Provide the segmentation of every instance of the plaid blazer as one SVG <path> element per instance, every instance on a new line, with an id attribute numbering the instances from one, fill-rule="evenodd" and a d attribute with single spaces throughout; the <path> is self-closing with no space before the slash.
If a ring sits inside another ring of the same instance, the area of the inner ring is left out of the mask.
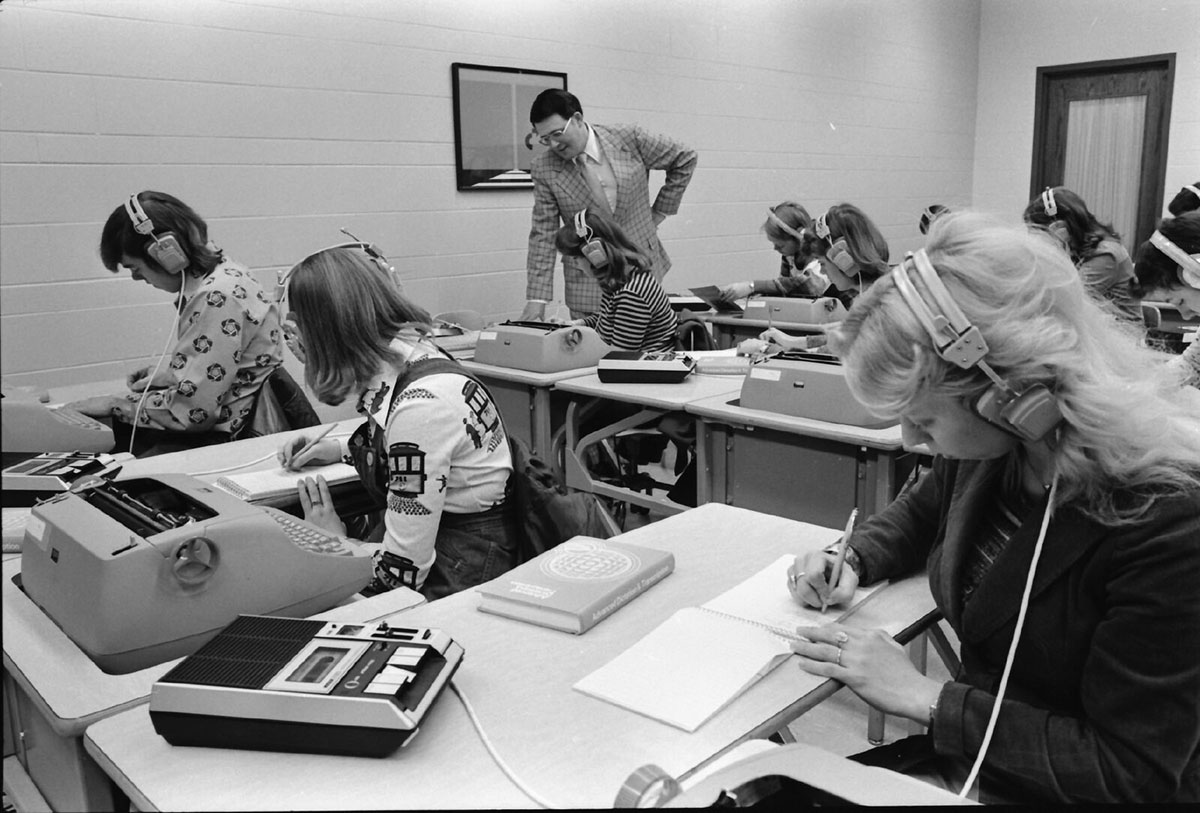
<path id="1" fill-rule="evenodd" d="M 636 125 L 591 125 L 612 167 L 617 184 L 617 202 L 614 212 L 615 219 L 630 238 L 645 251 L 651 260 L 654 273 L 661 280 L 670 266 L 670 261 L 659 240 L 652 214 L 673 215 L 678 211 L 682 197 L 697 164 L 697 152 L 665 136 L 650 133 Z M 554 288 L 555 235 L 561 223 L 570 223 L 577 212 L 586 207 L 601 204 L 594 200 L 581 168 L 573 161 L 565 161 L 551 149 L 534 159 L 531 169 L 535 198 L 528 246 L 526 299 L 552 301 Z M 583 259 L 564 257 L 565 302 L 572 311 L 586 314 L 599 312 L 602 293 Z M 652 207 L 649 200 L 648 176 L 651 169 L 666 171 L 666 178 Z"/>

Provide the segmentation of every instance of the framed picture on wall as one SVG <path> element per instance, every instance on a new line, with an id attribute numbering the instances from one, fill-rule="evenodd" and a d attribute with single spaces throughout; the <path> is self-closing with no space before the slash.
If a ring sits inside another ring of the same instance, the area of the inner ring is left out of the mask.
<path id="1" fill-rule="evenodd" d="M 458 63 L 452 63 L 452 77 L 457 189 L 461 191 L 477 191 L 532 188 L 530 170 L 532 159 L 544 148 L 533 135 L 528 116 L 533 101 L 540 92 L 548 88 L 567 89 L 567 73 Z"/>

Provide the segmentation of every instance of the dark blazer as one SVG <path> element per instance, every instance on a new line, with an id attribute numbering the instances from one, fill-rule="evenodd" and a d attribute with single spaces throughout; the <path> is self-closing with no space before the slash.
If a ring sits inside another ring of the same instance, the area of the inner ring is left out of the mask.
<path id="1" fill-rule="evenodd" d="M 1069 503 L 1055 513 L 1047 533 L 1014 665 L 981 779 L 1027 799 L 1084 802 L 1200 801 L 1200 494 L 1200 490 L 1159 500 L 1137 524 L 1111 528 L 1090 520 Z M 935 750 L 943 757 L 970 761 L 979 751 L 1011 641 L 1045 501 L 1030 513 L 964 606 L 962 595 L 963 562 L 983 509 L 998 491 L 1004 461 L 953 461 L 937 458 L 932 469 L 915 487 L 857 528 L 850 544 L 861 557 L 866 579 L 893 578 L 928 565 L 931 593 L 961 642 L 962 674 L 941 693 L 933 729 Z"/>

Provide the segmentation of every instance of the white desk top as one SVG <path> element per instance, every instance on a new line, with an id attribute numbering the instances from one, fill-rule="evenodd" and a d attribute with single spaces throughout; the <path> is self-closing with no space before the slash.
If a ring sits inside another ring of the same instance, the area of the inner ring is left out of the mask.
<path id="1" fill-rule="evenodd" d="M 476 591 L 467 591 L 404 612 L 405 623 L 443 628 L 465 647 L 466 657 L 453 681 L 472 705 L 488 738 L 512 771 L 550 804 L 568 807 L 610 807 L 628 774 L 650 762 L 681 778 L 767 724 L 775 727 L 804 706 L 804 698 L 825 682 L 800 670 L 794 661 L 785 663 L 691 734 L 571 690 L 572 684 L 618 654 L 680 607 L 698 605 L 748 577 L 785 552 L 804 552 L 837 539 L 838 531 L 712 503 L 623 535 L 631 542 L 673 550 L 676 572 L 580 637 L 479 612 Z M 529 807 L 532 803 L 488 757 L 458 698 L 449 693 L 438 700 L 413 743 L 384 760 L 172 747 L 154 733 L 147 707 L 136 708 L 95 724 L 85 733 L 85 747 L 141 810 L 441 808 Z M 890 586 L 848 622 L 887 628 L 894 633 L 924 616 L 934 607 L 923 575 Z"/>
<path id="2" fill-rule="evenodd" d="M 595 373 L 596 365 L 551 373 L 543 373 L 482 363 L 463 357 L 460 362 L 467 370 L 479 376 L 537 387 L 549 388 L 561 381 Z"/>
<path id="3" fill-rule="evenodd" d="M 20 559 L 12 559 L 3 563 L 3 666 L 39 709 L 54 729 L 63 736 L 78 736 L 92 722 L 143 702 L 148 698 L 152 684 L 175 664 L 177 660 L 124 675 L 111 675 L 100 669 L 11 579 L 20 571 Z M 425 600 L 419 593 L 404 589 L 345 604 L 314 617 L 360 621 L 376 620 Z"/>
<path id="4" fill-rule="evenodd" d="M 665 409 L 682 409 L 686 404 L 704 398 L 740 392 L 743 375 L 707 375 L 694 372 L 678 384 L 618 384 L 601 382 L 594 371 L 587 375 L 569 379 L 555 385 L 556 390 Z"/>
<path id="5" fill-rule="evenodd" d="M 118 479 L 124 479 L 155 474 L 172 473 L 190 474 L 205 482 L 214 482 L 217 478 L 228 474 L 262 470 L 277 466 L 276 453 L 287 439 L 302 435 L 312 438 L 330 424 L 324 425 L 202 447 L 129 461 L 123 467 Z M 336 422 L 332 431 L 326 438 L 348 437 L 365 420 L 361 416 Z"/>
<path id="6" fill-rule="evenodd" d="M 790 331 L 800 333 L 821 333 L 828 324 L 800 323 L 783 321 L 776 319 L 754 318 L 736 314 L 712 314 L 702 316 L 706 321 L 717 325 L 742 326 L 765 329 L 772 327 L 785 331 Z"/>
<path id="7" fill-rule="evenodd" d="M 767 428 L 798 435 L 827 439 L 876 448 L 891 450 L 903 448 L 900 425 L 879 429 L 874 429 L 791 416 L 758 409 L 752 409 L 729 403 L 738 399 L 741 390 L 732 394 L 724 394 L 690 402 L 685 406 L 685 410 L 704 419 L 739 425 Z"/>

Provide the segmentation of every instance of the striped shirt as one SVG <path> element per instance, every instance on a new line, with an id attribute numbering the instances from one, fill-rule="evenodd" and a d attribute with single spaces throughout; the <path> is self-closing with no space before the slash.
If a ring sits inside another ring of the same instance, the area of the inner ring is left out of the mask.
<path id="1" fill-rule="evenodd" d="M 976 543 L 967 550 L 964 563 L 963 580 L 963 602 L 968 601 L 998 556 L 1004 551 L 1013 535 L 1019 530 L 1034 503 L 1031 499 L 1015 489 L 1002 488 L 991 506 L 982 516 L 978 530 Z"/>
<path id="2" fill-rule="evenodd" d="M 662 287 L 651 273 L 636 271 L 622 288 L 614 293 L 605 293 L 599 312 L 586 317 L 584 324 L 595 329 L 603 340 L 614 348 L 620 350 L 647 352 L 673 350 L 679 322 Z"/>

